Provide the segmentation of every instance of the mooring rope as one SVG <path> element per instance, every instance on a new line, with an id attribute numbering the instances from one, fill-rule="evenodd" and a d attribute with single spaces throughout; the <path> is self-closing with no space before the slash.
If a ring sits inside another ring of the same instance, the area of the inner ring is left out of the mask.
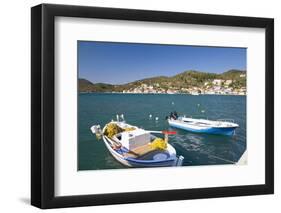
<path id="1" fill-rule="evenodd" d="M 224 161 L 229 163 L 236 164 L 237 162 L 223 158 L 209 153 L 210 152 L 202 151 L 200 149 L 199 153 L 205 154 L 211 157 Z M 180 143 L 173 143 L 176 144 L 184 148 Z M 192 151 L 197 152 L 194 150 L 189 150 Z"/>
<path id="2" fill-rule="evenodd" d="M 204 154 L 206 154 L 214 158 L 227 162 L 234 164 L 238 163 L 221 157 L 216 156 L 206 152 L 198 151 Z"/>

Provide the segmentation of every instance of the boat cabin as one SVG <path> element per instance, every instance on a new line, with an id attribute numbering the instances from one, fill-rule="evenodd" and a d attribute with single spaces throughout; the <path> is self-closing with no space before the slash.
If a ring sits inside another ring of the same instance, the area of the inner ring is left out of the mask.
<path id="1" fill-rule="evenodd" d="M 137 130 L 127 131 L 126 131 L 119 133 L 115 136 L 118 141 L 120 141 L 124 147 L 125 147 L 129 150 L 133 150 L 141 146 L 143 146 L 151 142 L 151 137 L 150 133 L 142 129 L 135 129 Z"/>

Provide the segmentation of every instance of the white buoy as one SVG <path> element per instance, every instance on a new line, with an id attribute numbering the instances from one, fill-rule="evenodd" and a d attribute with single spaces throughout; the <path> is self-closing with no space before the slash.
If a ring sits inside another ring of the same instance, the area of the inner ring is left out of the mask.
<path id="1" fill-rule="evenodd" d="M 157 122 L 159 118 L 157 117 L 155 117 L 155 119 Z"/>
<path id="2" fill-rule="evenodd" d="M 149 116 L 150 120 L 152 117 L 151 113 Z"/>
<path id="3" fill-rule="evenodd" d="M 205 113 L 205 110 L 201 110 L 202 113 Z"/>
<path id="4" fill-rule="evenodd" d="M 174 105 L 174 102 L 172 102 L 172 105 Z"/>

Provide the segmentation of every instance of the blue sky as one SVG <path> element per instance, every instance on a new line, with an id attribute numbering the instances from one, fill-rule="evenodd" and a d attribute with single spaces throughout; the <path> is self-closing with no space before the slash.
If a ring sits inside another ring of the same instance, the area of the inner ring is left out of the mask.
<path id="1" fill-rule="evenodd" d="M 233 69 L 237 69 L 246 70 L 246 48 L 240 48 L 209 47 L 199 46 L 175 45 L 124 43 L 108 42 L 78 41 L 78 66 L 79 78 L 84 78 L 96 83 L 101 83 L 120 84 L 155 76 L 172 76 L 187 70 L 196 70 L 205 72 L 220 73 Z"/>

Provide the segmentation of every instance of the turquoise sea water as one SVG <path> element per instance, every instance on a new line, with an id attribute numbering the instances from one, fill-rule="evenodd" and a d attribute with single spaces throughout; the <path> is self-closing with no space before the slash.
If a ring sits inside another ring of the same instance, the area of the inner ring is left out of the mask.
<path id="1" fill-rule="evenodd" d="M 114 159 L 106 148 L 102 140 L 97 140 L 90 130 L 91 125 L 100 124 L 102 127 L 112 119 L 116 119 L 116 114 L 124 114 L 127 123 L 141 127 L 148 130 L 176 130 L 178 134 L 169 136 L 169 143 L 175 147 L 177 154 L 185 156 L 183 166 L 205 165 L 228 164 L 238 160 L 246 149 L 246 96 L 201 95 L 197 96 L 188 95 L 148 94 L 102 94 L 92 93 L 84 94 L 80 93 L 78 99 L 78 170 L 114 169 L 121 168 L 126 168 Z M 236 130 L 236 134 L 232 136 L 213 135 L 193 133 L 178 129 L 174 129 L 169 126 L 165 118 L 171 111 L 176 111 L 180 114 L 195 118 L 222 119 L 232 119 L 241 126 Z M 153 119 L 148 119 L 151 113 Z M 160 117 L 157 122 L 154 117 Z"/>

